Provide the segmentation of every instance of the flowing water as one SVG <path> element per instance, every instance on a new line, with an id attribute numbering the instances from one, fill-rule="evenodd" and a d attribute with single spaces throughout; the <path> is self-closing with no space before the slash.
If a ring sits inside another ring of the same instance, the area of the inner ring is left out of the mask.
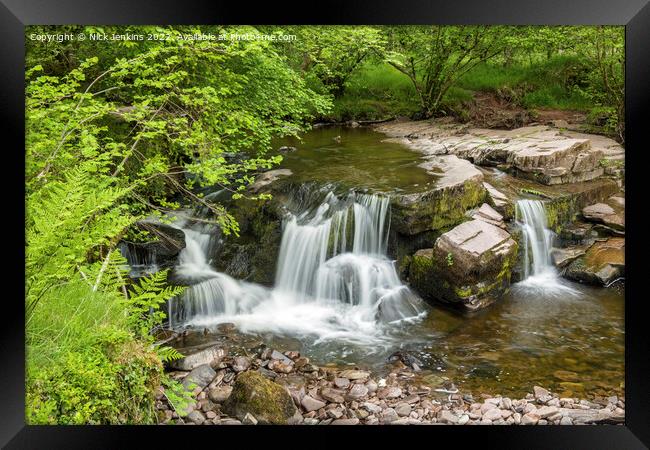
<path id="1" fill-rule="evenodd" d="M 211 330 L 206 336 L 199 332 L 185 344 L 206 344 L 216 338 L 218 323 L 234 323 L 246 339 L 285 349 L 299 350 L 317 364 L 358 365 L 380 372 L 388 370 L 387 357 L 396 350 L 407 350 L 422 361 L 421 382 L 435 386 L 448 379 L 469 392 L 523 396 L 536 383 L 568 396 L 610 395 L 624 392 L 624 284 L 606 289 L 586 286 L 563 280 L 549 261 L 555 235 L 547 227 L 543 202 L 523 200 L 517 204 L 517 221 L 522 230 L 522 248 L 525 280 L 513 285 L 509 293 L 487 309 L 466 316 L 442 307 L 424 304 L 398 276 L 393 263 L 386 255 L 386 242 L 390 224 L 389 193 L 415 189 L 434 182 L 417 167 L 418 157 L 403 146 L 381 142 L 382 136 L 368 130 L 323 129 L 307 134 L 301 143 L 287 141 L 284 145 L 297 145 L 300 151 L 288 154 L 282 167 L 293 169 L 295 178 L 318 182 L 324 189 L 310 192 L 310 202 L 295 202 L 284 220 L 275 284 L 270 288 L 242 281 L 216 271 L 209 260 L 217 236 L 198 224 L 180 222 L 176 225 L 185 232 L 187 244 L 173 273 L 189 287 L 181 298 L 170 301 L 170 327 Z M 371 195 L 349 192 L 349 186 L 375 189 L 383 194 Z M 383 153 L 392 163 L 384 166 L 385 160 L 375 155 Z M 331 140 L 340 134 L 341 142 Z"/>
<path id="2" fill-rule="evenodd" d="M 513 287 L 521 295 L 537 295 L 580 296 L 581 292 L 559 276 L 559 273 L 551 261 L 551 252 L 556 235 L 547 227 L 547 218 L 543 202 L 539 200 L 518 200 L 516 204 L 516 219 L 522 231 L 523 260 L 522 260 L 524 280 Z"/>
<path id="3" fill-rule="evenodd" d="M 188 326 L 212 327 L 220 323 L 233 322 L 244 332 L 272 332 L 277 334 L 309 337 L 315 342 L 338 340 L 359 344 L 378 344 L 385 341 L 393 326 L 403 321 L 414 321 L 424 315 L 424 304 L 399 279 L 392 261 L 385 256 L 389 222 L 389 198 L 382 196 L 350 193 L 346 198 L 339 198 L 329 191 L 317 208 L 288 215 L 285 221 L 279 256 L 275 287 L 271 289 L 234 279 L 211 268 L 207 260 L 211 235 L 178 225 L 185 232 L 187 245 L 180 255 L 175 276 L 191 285 L 180 298 L 170 301 L 170 323 L 171 327 Z"/>

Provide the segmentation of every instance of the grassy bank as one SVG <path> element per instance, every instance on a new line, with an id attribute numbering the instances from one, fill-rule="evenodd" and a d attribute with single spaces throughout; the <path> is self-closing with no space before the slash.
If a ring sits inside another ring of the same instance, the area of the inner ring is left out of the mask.
<path id="1" fill-rule="evenodd" d="M 506 65 L 502 63 L 492 62 L 479 64 L 460 78 L 447 92 L 444 98 L 444 112 L 462 117 L 462 111 L 467 109 L 477 94 L 484 93 L 492 94 L 512 105 L 530 110 L 543 109 L 579 111 L 588 114 L 597 110 L 597 105 L 585 94 L 583 80 L 587 69 L 577 57 L 557 56 L 552 58 L 531 62 L 523 62 Z M 386 63 L 369 61 L 351 77 L 343 95 L 334 101 L 334 108 L 326 119 L 334 121 L 359 120 L 374 120 L 397 116 L 417 117 L 419 106 L 414 87 L 409 79 Z"/>

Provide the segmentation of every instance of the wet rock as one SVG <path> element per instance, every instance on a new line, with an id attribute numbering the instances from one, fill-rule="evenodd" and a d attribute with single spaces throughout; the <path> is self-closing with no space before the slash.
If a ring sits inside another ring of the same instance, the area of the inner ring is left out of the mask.
<path id="1" fill-rule="evenodd" d="M 488 195 L 488 201 L 491 206 L 501 215 L 506 219 L 510 219 L 514 217 L 514 203 L 504 194 L 498 190 L 493 186 L 487 182 L 483 182 L 483 185 L 487 191 Z"/>
<path id="2" fill-rule="evenodd" d="M 603 224 L 616 230 L 624 230 L 625 226 L 623 210 L 617 211 L 611 206 L 605 203 L 597 203 L 583 208 L 582 213 L 583 216 L 586 220 Z"/>
<path id="3" fill-rule="evenodd" d="M 400 403 L 394 407 L 395 411 L 399 416 L 404 416 L 402 417 L 409 416 L 411 413 L 412 409 L 410 405 L 406 403 Z"/>
<path id="4" fill-rule="evenodd" d="M 249 369 L 251 366 L 251 362 L 249 358 L 243 356 L 239 356 L 234 358 L 234 361 L 232 367 L 235 372 L 242 372 Z"/>
<path id="5" fill-rule="evenodd" d="M 205 388 L 216 376 L 216 372 L 208 365 L 204 364 L 193 369 L 183 380 L 182 385 L 187 389 L 193 389 L 197 387 L 201 389 Z"/>
<path id="6" fill-rule="evenodd" d="M 283 153 L 289 153 L 297 151 L 297 149 L 296 147 L 288 146 L 283 146 L 278 149 L 278 152 Z"/>
<path id="7" fill-rule="evenodd" d="M 320 392 L 320 396 L 326 400 L 333 403 L 343 403 L 345 400 L 344 395 L 344 391 L 330 388 L 326 387 L 323 387 Z"/>
<path id="8" fill-rule="evenodd" d="M 201 425 L 206 419 L 204 415 L 199 411 L 198 410 L 194 410 L 188 414 L 187 418 L 197 425 Z"/>
<path id="9" fill-rule="evenodd" d="M 505 230 L 479 220 L 472 220 L 463 223 L 438 238 L 433 249 L 420 250 L 414 255 L 410 266 L 409 281 L 418 293 L 427 300 L 437 300 L 454 304 L 469 310 L 474 310 L 487 306 L 510 286 L 511 270 L 517 256 L 517 244 Z"/>
<path id="10" fill-rule="evenodd" d="M 535 399 L 542 403 L 545 403 L 553 398 L 549 391 L 539 386 L 534 386 L 533 389 L 533 394 Z"/>
<path id="11" fill-rule="evenodd" d="M 564 272 L 564 276 L 570 279 L 592 284 L 606 285 L 619 278 L 624 276 L 625 272 L 625 242 L 624 238 L 611 238 L 605 241 L 600 241 L 595 243 L 589 248 L 584 256 L 577 259 L 570 264 Z"/>
<path id="12" fill-rule="evenodd" d="M 308 395 L 306 395 L 302 398 L 301 403 L 302 407 L 308 412 L 318 410 L 326 405 L 326 403 L 319 400 L 315 399 Z"/>
<path id="13" fill-rule="evenodd" d="M 410 352 L 406 351 L 397 351 L 390 355 L 388 359 L 389 362 L 393 362 L 400 361 L 406 366 L 416 371 L 419 371 L 423 365 L 422 361 Z"/>
<path id="14" fill-rule="evenodd" d="M 228 399 L 232 392 L 232 386 L 225 385 L 223 386 L 219 386 L 214 388 L 209 391 L 208 396 L 210 400 L 216 403 L 222 403 Z"/>
<path id="15" fill-rule="evenodd" d="M 391 197 L 391 229 L 407 236 L 411 236 L 428 231 L 434 231 L 458 224 L 464 220 L 466 211 L 483 203 L 486 197 L 486 191 L 482 184 L 483 174 L 473 164 L 449 154 L 449 156 L 432 156 L 419 166 L 438 177 L 434 189 L 421 192 L 397 195 Z"/>
<path id="16" fill-rule="evenodd" d="M 247 425 L 257 425 L 258 421 L 257 420 L 252 414 L 248 413 L 246 413 L 242 420 L 242 424 Z"/>
<path id="17" fill-rule="evenodd" d="M 257 193 L 275 181 L 280 178 L 285 177 L 292 175 L 292 171 L 288 169 L 273 169 L 275 170 L 270 170 L 259 175 L 258 176 L 253 184 L 249 188 L 252 193 Z"/>
<path id="18" fill-rule="evenodd" d="M 293 370 L 293 363 L 289 363 L 289 364 L 282 362 L 284 361 L 276 360 L 271 360 L 268 364 L 268 369 L 278 373 L 282 373 L 287 374 L 292 372 Z"/>
<path id="19" fill-rule="evenodd" d="M 209 365 L 214 366 L 224 358 L 226 354 L 226 350 L 217 346 L 208 348 L 174 361 L 170 361 L 167 365 L 171 368 L 179 370 L 190 371 L 201 365 Z"/>
<path id="20" fill-rule="evenodd" d="M 356 401 L 360 400 L 364 398 L 368 395 L 368 389 L 365 385 L 361 384 L 354 384 L 351 388 L 346 395 L 346 399 L 349 401 Z"/>
<path id="21" fill-rule="evenodd" d="M 459 417 L 455 414 L 448 410 L 443 409 L 439 412 L 438 417 L 437 416 L 439 422 L 449 424 L 458 424 L 459 421 Z"/>
<path id="22" fill-rule="evenodd" d="M 350 380 L 363 380 L 369 377 L 370 373 L 366 371 L 356 370 L 344 370 L 339 373 L 339 377 L 344 378 L 346 378 Z"/>
<path id="23" fill-rule="evenodd" d="M 257 419 L 259 423 L 285 424 L 297 411 L 292 399 L 285 388 L 271 381 L 254 371 L 248 371 L 239 374 L 233 386 L 233 391 L 229 398 L 225 401 L 223 410 L 230 415 L 242 420 L 248 412 Z"/>
<path id="24" fill-rule="evenodd" d="M 472 215 L 472 219 L 481 220 L 492 225 L 505 229 L 506 227 L 503 216 L 486 203 L 485 203 Z"/>
<path id="25" fill-rule="evenodd" d="M 551 257 L 553 262 L 555 266 L 559 268 L 563 268 L 567 266 L 578 258 L 582 256 L 586 253 L 586 249 L 583 247 L 568 247 L 570 248 L 554 249 L 551 252 Z"/>
<path id="26" fill-rule="evenodd" d="M 347 388 L 350 384 L 350 380 L 346 378 L 342 378 L 338 377 L 334 379 L 334 385 L 339 388 L 343 389 Z"/>
<path id="27" fill-rule="evenodd" d="M 359 424 L 359 419 L 357 418 L 351 418 L 347 419 L 337 419 L 331 422 L 331 425 L 355 425 Z"/>
<path id="28" fill-rule="evenodd" d="M 400 387 L 394 386 L 384 388 L 380 389 L 377 393 L 377 397 L 381 399 L 391 399 L 398 398 L 400 397 L 402 393 L 402 389 Z"/>

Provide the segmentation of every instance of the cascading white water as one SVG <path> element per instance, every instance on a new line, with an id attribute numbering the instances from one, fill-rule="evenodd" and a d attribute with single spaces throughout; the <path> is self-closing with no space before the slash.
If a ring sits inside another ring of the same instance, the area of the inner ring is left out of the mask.
<path id="1" fill-rule="evenodd" d="M 577 294 L 579 292 L 569 286 L 561 280 L 558 273 L 551 260 L 551 252 L 555 235 L 548 227 L 547 217 L 543 202 L 538 200 L 518 200 L 516 204 L 516 219 L 522 231 L 523 263 L 523 272 L 524 278 L 522 282 L 518 283 L 519 287 L 529 287 L 549 293 Z"/>
<path id="2" fill-rule="evenodd" d="M 390 207 L 388 197 L 352 194 L 341 200 L 330 192 L 314 211 L 308 210 L 296 215 L 290 213 L 285 220 L 278 260 L 275 288 L 271 289 L 234 279 L 211 268 L 206 258 L 210 244 L 210 235 L 185 228 L 186 247 L 181 253 L 175 273 L 192 284 L 180 298 L 170 301 L 170 326 L 189 325 L 207 326 L 223 322 L 234 322 L 244 331 L 272 331 L 278 333 L 314 335 L 323 340 L 338 339 L 365 343 L 381 336 L 380 324 L 416 318 L 423 314 L 420 299 L 401 283 L 391 260 L 386 257 Z"/>
<path id="3" fill-rule="evenodd" d="M 522 228 L 522 245 L 524 249 L 524 258 L 523 262 L 524 274 L 524 279 L 532 275 L 539 275 L 550 272 L 554 272 L 554 268 L 551 264 L 550 253 L 554 236 L 553 232 L 547 228 L 547 219 L 543 202 L 536 200 L 519 200 L 516 205 L 517 220 Z"/>

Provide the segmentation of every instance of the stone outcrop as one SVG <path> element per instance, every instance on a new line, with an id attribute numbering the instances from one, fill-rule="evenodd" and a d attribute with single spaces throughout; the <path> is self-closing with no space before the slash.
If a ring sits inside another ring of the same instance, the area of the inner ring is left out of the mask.
<path id="1" fill-rule="evenodd" d="M 510 219 L 514 217 L 514 203 L 504 194 L 488 183 L 484 181 L 483 185 L 486 189 L 488 193 L 488 201 L 490 205 L 506 219 Z"/>
<path id="2" fill-rule="evenodd" d="M 409 273 L 409 283 L 425 299 L 442 301 L 456 304 L 470 310 L 479 309 L 492 303 L 510 284 L 511 270 L 517 254 L 517 244 L 505 230 L 480 220 L 472 220 L 461 224 L 441 236 L 436 242 L 434 248 L 419 250 L 413 257 Z"/>
<path id="3" fill-rule="evenodd" d="M 582 216 L 588 221 L 600 223 L 616 231 L 624 231 L 625 227 L 624 212 L 620 206 L 613 206 L 610 204 L 621 205 L 614 200 L 611 200 L 607 203 L 597 203 L 586 207 L 582 209 Z M 611 197 L 617 199 L 620 197 Z"/>
<path id="4" fill-rule="evenodd" d="M 482 203 L 486 196 L 486 190 L 482 183 L 483 174 L 469 162 L 452 155 L 448 156 L 432 156 L 419 166 L 437 177 L 436 184 L 433 189 L 419 193 L 404 194 L 391 197 L 392 214 L 391 219 L 391 228 L 400 233 L 407 235 L 413 235 L 427 231 L 434 231 L 455 225 L 464 220 L 466 211 Z"/>
<path id="5" fill-rule="evenodd" d="M 625 276 L 625 242 L 624 238 L 614 237 L 603 241 L 597 241 L 587 250 L 585 255 L 575 260 L 568 266 L 564 272 L 564 276 L 570 279 L 591 284 L 606 285 L 619 278 Z"/>
<path id="6" fill-rule="evenodd" d="M 510 172 L 519 177 L 527 178 L 546 185 L 564 184 L 592 180 L 604 174 L 607 167 L 620 166 L 624 158 L 624 149 L 614 140 L 600 136 L 565 131 L 543 125 L 529 126 L 508 130 L 481 129 L 441 120 L 413 122 L 395 122 L 382 124 L 376 128 L 389 136 L 391 141 L 403 143 L 428 155 L 455 155 L 482 166 L 496 166 Z"/>

